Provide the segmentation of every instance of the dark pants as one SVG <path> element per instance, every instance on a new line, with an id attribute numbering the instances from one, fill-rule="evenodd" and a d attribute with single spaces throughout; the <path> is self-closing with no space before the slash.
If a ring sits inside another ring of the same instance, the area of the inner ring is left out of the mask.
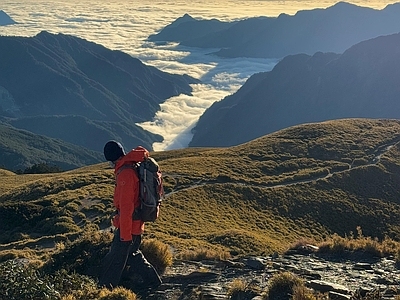
<path id="1" fill-rule="evenodd" d="M 99 279 L 100 286 L 104 286 L 110 289 L 118 286 L 123 276 L 127 278 L 137 275 L 141 278 L 143 287 L 157 286 L 161 284 L 161 280 L 157 272 L 152 265 L 148 262 L 139 249 L 141 242 L 141 235 L 132 236 L 132 242 L 121 242 L 119 230 L 116 229 L 110 250 L 104 258 L 102 264 L 102 272 Z"/>

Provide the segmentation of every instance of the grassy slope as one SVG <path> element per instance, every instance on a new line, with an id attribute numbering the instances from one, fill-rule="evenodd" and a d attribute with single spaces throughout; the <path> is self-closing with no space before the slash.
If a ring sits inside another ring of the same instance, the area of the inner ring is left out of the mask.
<path id="1" fill-rule="evenodd" d="M 400 121 L 360 120 L 342 120 L 292 127 L 235 147 L 215 149 L 187 149 L 153 153 L 164 171 L 166 196 L 159 221 L 147 226 L 146 235 L 165 241 L 178 251 L 185 249 L 196 249 L 200 247 L 228 249 L 234 252 L 259 254 L 285 250 L 290 243 L 302 238 L 312 237 L 318 240 L 333 233 L 344 235 L 356 230 L 360 225 L 365 235 L 382 238 L 386 235 L 400 241 L 400 190 L 398 186 L 400 179 Z M 61 241 L 74 236 L 87 224 L 96 224 L 103 228 L 109 226 L 109 217 L 112 212 L 113 175 L 107 164 L 103 163 L 59 174 L 16 176 L 1 172 L 0 225 L 4 230 L 0 237 L 0 255 L 24 255 L 22 249 L 27 245 L 33 249 L 35 245 L 51 247 L 54 241 Z"/>

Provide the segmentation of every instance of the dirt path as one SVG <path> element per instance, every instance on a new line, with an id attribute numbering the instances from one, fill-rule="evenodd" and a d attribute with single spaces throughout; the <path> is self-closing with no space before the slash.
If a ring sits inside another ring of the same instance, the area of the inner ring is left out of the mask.
<path id="1" fill-rule="evenodd" d="M 294 180 L 286 182 L 275 184 L 267 183 L 263 184 L 245 183 L 238 183 L 248 186 L 267 188 L 273 189 L 275 188 L 286 187 L 294 185 L 310 183 L 315 181 L 327 179 L 335 175 L 351 171 L 358 168 L 371 166 L 376 165 L 381 161 L 381 157 L 386 153 L 393 147 L 400 143 L 400 136 L 390 143 L 379 145 L 375 150 L 374 156 L 368 163 L 364 164 L 354 165 L 354 161 L 349 165 L 348 169 L 335 171 L 331 172 L 328 168 L 326 175 L 317 176 L 305 179 Z M 165 197 L 167 198 L 175 193 L 196 188 L 202 186 L 211 184 L 222 183 L 218 180 L 200 180 L 188 186 L 183 186 L 176 189 L 171 192 L 166 193 Z M 175 178 L 181 177 L 179 175 L 164 174 Z M 234 183 L 239 184 L 236 182 L 225 182 L 228 183 Z"/>

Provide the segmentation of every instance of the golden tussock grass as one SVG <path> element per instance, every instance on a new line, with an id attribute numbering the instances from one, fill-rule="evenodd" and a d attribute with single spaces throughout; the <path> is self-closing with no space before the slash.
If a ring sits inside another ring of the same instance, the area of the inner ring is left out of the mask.
<path id="1" fill-rule="evenodd" d="M 314 239 L 319 242 L 332 238 L 340 248 L 338 238 L 360 226 L 366 236 L 374 237 L 366 241 L 364 247 L 376 248 L 375 237 L 381 241 L 385 239 L 381 251 L 385 253 L 398 246 L 391 241 L 400 241 L 400 227 L 397 222 L 400 208 L 398 183 L 400 179 L 400 153 L 398 144 L 400 128 L 399 122 L 394 120 L 375 120 L 349 119 L 297 126 L 286 129 L 238 146 L 226 148 L 200 148 L 176 150 L 151 153 L 159 162 L 164 174 L 166 197 L 162 206 L 160 220 L 147 226 L 145 238 L 154 238 L 174 248 L 174 255 L 198 249 L 227 253 L 231 255 L 264 255 L 276 252 L 284 252 L 289 245 L 302 238 Z M 0 225 L 3 230 L 0 236 L 0 243 L 7 246 L 15 242 L 19 250 L 27 246 L 34 251 L 46 245 L 36 239 L 43 237 L 54 238 L 53 247 L 57 236 L 75 237 L 83 232 L 85 227 L 91 225 L 98 229 L 106 229 L 110 224 L 110 218 L 114 210 L 112 206 L 113 188 L 113 173 L 106 163 L 102 163 L 62 173 L 34 175 L 7 175 L 0 172 Z M 394 146 L 386 151 L 388 145 Z"/>

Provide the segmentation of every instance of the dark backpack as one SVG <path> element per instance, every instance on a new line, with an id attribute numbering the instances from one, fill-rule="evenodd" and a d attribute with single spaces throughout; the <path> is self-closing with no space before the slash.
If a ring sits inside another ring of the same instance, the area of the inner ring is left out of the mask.
<path id="1" fill-rule="evenodd" d="M 136 163 L 136 169 L 138 173 L 139 179 L 139 197 L 141 201 L 141 206 L 134 212 L 133 219 L 140 219 L 145 222 L 154 222 L 158 218 L 159 214 L 160 206 L 162 202 L 164 195 L 162 173 L 158 164 L 152 157 L 148 157 L 144 161 Z"/>
<path id="2" fill-rule="evenodd" d="M 132 164 L 123 165 L 118 171 L 117 176 L 123 170 L 127 168 L 133 168 L 137 173 L 139 180 L 139 197 L 141 204 L 134 212 L 132 216 L 134 220 L 141 220 L 145 222 L 153 222 L 158 218 L 161 204 L 164 196 L 163 182 L 162 173 L 158 164 L 154 159 L 143 154 L 143 147 L 139 147 L 131 151 L 138 150 L 138 156 L 142 161 L 135 162 Z"/>

